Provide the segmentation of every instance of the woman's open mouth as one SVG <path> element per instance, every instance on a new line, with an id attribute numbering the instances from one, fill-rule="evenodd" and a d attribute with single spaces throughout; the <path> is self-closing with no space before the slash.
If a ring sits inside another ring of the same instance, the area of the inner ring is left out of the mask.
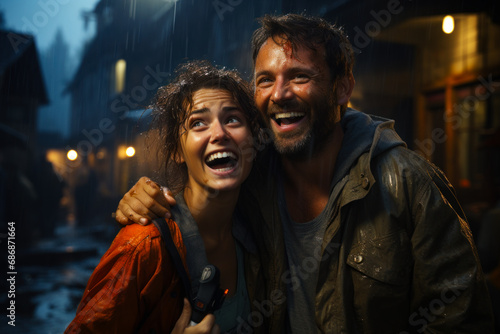
<path id="1" fill-rule="evenodd" d="M 230 171 L 234 169 L 238 161 L 237 155 L 232 152 L 228 151 L 220 152 L 214 153 L 209 155 L 205 160 L 206 165 L 211 169 L 218 172 L 226 172 Z"/>

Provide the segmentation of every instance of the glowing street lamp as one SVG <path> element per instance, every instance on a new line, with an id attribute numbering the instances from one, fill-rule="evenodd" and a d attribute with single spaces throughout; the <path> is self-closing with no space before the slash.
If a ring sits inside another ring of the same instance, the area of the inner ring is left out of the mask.
<path id="1" fill-rule="evenodd" d="M 78 157 L 78 153 L 74 150 L 69 150 L 67 153 L 67 158 L 71 161 L 75 161 Z"/>
<path id="2" fill-rule="evenodd" d="M 443 32 L 447 34 L 451 34 L 453 32 L 454 28 L 454 20 L 453 16 L 449 15 L 448 15 L 443 18 L 442 28 Z"/>
<path id="3" fill-rule="evenodd" d="M 135 155 L 135 151 L 134 147 L 131 146 L 127 148 L 126 151 L 126 156 L 129 157 L 133 157 Z"/>

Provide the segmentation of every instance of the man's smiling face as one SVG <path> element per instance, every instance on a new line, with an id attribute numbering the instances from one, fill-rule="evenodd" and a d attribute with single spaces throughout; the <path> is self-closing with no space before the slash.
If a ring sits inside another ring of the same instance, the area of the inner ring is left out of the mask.
<path id="1" fill-rule="evenodd" d="M 321 142 L 331 131 L 335 123 L 340 120 L 335 101 L 334 87 L 331 81 L 329 68 L 326 62 L 323 49 L 313 50 L 300 45 L 293 51 L 290 42 L 277 38 L 276 42 L 270 37 L 260 49 L 255 62 L 255 102 L 273 132 L 275 146 L 278 152 L 286 156 L 303 157 L 315 152 Z"/>

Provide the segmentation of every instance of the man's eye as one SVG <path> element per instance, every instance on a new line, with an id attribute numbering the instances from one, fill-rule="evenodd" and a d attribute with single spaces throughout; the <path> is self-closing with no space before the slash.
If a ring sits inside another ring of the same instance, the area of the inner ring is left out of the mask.
<path id="1" fill-rule="evenodd" d="M 271 79 L 267 77 L 262 77 L 264 78 L 260 78 L 257 80 L 257 84 L 260 85 L 267 85 L 273 81 Z"/>
<path id="2" fill-rule="evenodd" d="M 308 75 L 304 74 L 299 74 L 295 75 L 295 80 L 298 81 L 302 82 L 303 81 L 307 81 L 311 78 Z"/>

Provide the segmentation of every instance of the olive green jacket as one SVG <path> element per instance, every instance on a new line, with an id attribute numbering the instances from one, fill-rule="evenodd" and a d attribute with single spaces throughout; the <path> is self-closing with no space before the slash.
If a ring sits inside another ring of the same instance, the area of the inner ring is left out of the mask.
<path id="1" fill-rule="evenodd" d="M 332 186 L 332 196 L 336 196 L 333 219 L 328 223 L 323 241 L 317 288 L 315 319 L 319 333 L 493 333 L 493 321 L 489 297 L 471 233 L 466 219 L 449 182 L 438 168 L 408 149 L 393 130 L 393 122 L 349 110 L 342 121 L 344 132 L 343 146 L 352 145 L 347 151 L 354 152 L 344 160 L 349 161 L 343 172 L 336 171 L 337 179 Z M 269 151 L 264 158 L 266 166 L 258 165 L 240 197 L 242 205 L 253 220 L 254 228 L 263 263 L 270 312 L 262 313 L 272 333 L 286 332 L 286 286 L 287 262 L 277 199 L 276 173 L 280 170 L 277 155 Z M 364 134 L 365 142 L 356 143 L 358 133 Z M 359 150 L 351 149 L 360 145 L 367 146 Z"/>

